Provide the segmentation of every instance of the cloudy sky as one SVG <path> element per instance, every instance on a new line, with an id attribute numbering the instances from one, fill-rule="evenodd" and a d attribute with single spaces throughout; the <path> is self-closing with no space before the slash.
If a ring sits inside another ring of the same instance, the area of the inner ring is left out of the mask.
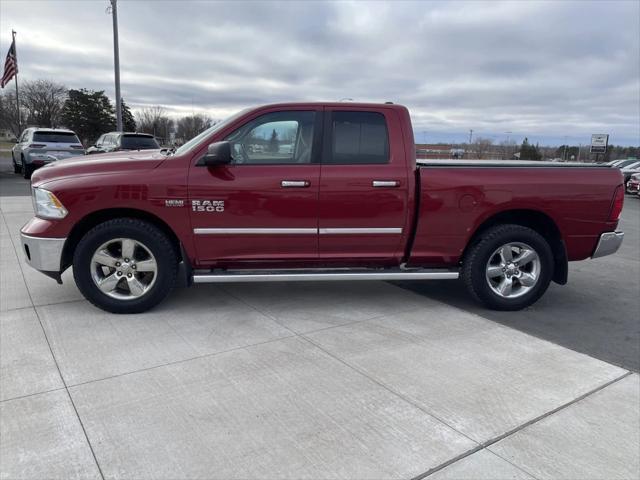
<path id="1" fill-rule="evenodd" d="M 463 140 L 473 128 L 474 134 L 501 142 L 508 137 L 521 141 L 523 135 L 546 144 L 561 143 L 566 135 L 571 142 L 588 144 L 591 133 L 611 133 L 610 143 L 640 145 L 640 1 L 580 0 L 493 2 L 474 1 L 418 2 L 212 1 L 118 1 L 123 98 L 134 107 L 161 104 L 177 117 L 199 111 L 218 119 L 247 106 L 278 101 L 324 100 L 391 101 L 407 105 L 413 115 L 417 142 Z M 49 78 L 73 88 L 101 89 L 114 98 L 112 29 L 107 0 L 46 1 L 2 0 L 0 4 L 0 55 L 3 59 L 10 42 L 12 28 L 18 31 L 18 54 L 21 79 Z"/>

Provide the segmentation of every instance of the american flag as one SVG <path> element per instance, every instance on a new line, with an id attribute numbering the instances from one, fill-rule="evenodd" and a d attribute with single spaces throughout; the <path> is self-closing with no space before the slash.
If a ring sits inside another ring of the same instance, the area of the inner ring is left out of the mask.
<path id="1" fill-rule="evenodd" d="M 4 67 L 4 72 L 2 78 L 0 82 L 0 87 L 4 88 L 5 86 L 18 72 L 15 44 L 15 39 L 14 38 L 11 46 L 7 54 Z"/>

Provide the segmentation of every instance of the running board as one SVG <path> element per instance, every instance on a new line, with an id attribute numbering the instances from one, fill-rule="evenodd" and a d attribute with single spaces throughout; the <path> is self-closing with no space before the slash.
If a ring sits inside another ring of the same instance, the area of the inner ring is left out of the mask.
<path id="1" fill-rule="evenodd" d="M 221 273 L 194 273 L 193 278 L 193 283 L 223 283 L 246 282 L 275 282 L 298 281 L 337 281 L 374 280 L 433 280 L 456 279 L 460 276 L 457 271 L 441 269 L 391 270 L 372 270 L 352 271 L 344 270 L 328 270 L 318 271 L 308 270 L 272 271 L 225 271 Z"/>

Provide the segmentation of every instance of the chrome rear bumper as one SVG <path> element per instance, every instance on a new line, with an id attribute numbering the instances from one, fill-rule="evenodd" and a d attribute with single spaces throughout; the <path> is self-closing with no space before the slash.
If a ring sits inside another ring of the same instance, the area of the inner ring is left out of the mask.
<path id="1" fill-rule="evenodd" d="M 624 236 L 624 232 L 604 232 L 600 237 L 597 245 L 593 253 L 591 258 L 596 258 L 601 257 L 615 253 L 619 248 L 622 243 Z"/>
<path id="2" fill-rule="evenodd" d="M 28 264 L 35 269 L 44 272 L 60 272 L 61 266 L 62 253 L 66 238 L 55 238 L 35 237 L 27 235 L 21 232 L 21 242 Z"/>

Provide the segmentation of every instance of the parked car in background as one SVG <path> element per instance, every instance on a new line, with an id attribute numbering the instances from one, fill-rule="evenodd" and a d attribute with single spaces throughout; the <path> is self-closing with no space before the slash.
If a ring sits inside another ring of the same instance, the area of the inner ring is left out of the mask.
<path id="1" fill-rule="evenodd" d="M 619 170 L 622 172 L 625 184 L 628 182 L 631 176 L 636 173 L 640 173 L 640 161 L 636 161 L 636 162 L 629 165 Z"/>
<path id="2" fill-rule="evenodd" d="M 640 173 L 636 173 L 631 175 L 630 179 L 626 182 L 626 189 L 627 193 L 632 194 L 639 194 L 640 192 Z"/>
<path id="3" fill-rule="evenodd" d="M 629 158 L 627 159 L 622 159 L 616 160 L 612 162 L 609 162 L 608 166 L 619 168 L 621 169 L 638 162 L 638 159 L 633 158 Z"/>
<path id="4" fill-rule="evenodd" d="M 147 150 L 160 149 L 160 146 L 153 135 L 133 132 L 109 132 L 99 137 L 95 144 L 87 149 L 86 154 L 106 153 L 124 150 Z"/>
<path id="5" fill-rule="evenodd" d="M 70 130 L 33 127 L 24 130 L 12 150 L 12 160 L 15 173 L 22 173 L 25 179 L 30 178 L 34 170 L 46 164 L 61 159 L 84 154 L 84 148 L 75 133 Z"/>

